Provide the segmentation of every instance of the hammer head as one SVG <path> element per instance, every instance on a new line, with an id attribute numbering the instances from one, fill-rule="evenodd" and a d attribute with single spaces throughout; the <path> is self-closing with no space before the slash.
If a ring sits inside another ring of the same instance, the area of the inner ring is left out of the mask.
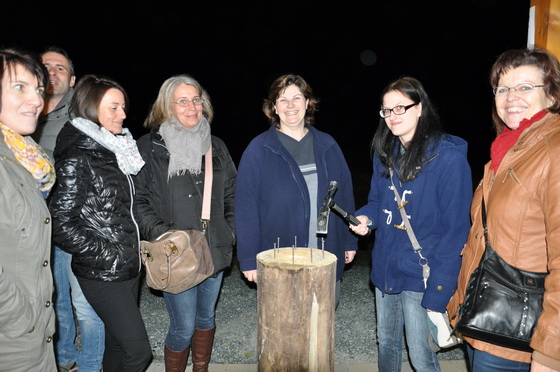
<path id="1" fill-rule="evenodd" d="M 330 212 L 330 207 L 333 202 L 334 196 L 338 188 L 338 184 L 337 181 L 331 181 L 328 190 L 321 208 L 320 208 L 317 220 L 317 234 L 327 234 L 328 228 L 328 224 Z"/>

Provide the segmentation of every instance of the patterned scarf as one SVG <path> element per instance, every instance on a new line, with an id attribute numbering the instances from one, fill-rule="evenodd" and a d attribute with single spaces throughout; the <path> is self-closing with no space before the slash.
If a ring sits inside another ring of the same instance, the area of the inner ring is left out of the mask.
<path id="1" fill-rule="evenodd" d="M 136 175 L 141 169 L 145 163 L 140 154 L 137 147 L 136 142 L 133 138 L 128 128 L 123 128 L 122 134 L 115 135 L 103 127 L 89 120 L 79 117 L 73 119 L 71 122 L 73 126 L 92 138 L 97 142 L 114 153 L 117 159 L 119 169 L 126 175 Z"/>
<path id="2" fill-rule="evenodd" d="M 496 173 L 505 155 L 510 148 L 516 144 L 522 132 L 534 123 L 540 120 L 547 114 L 547 110 L 543 110 L 528 119 L 523 119 L 516 130 L 512 130 L 506 126 L 501 134 L 497 136 L 491 145 L 491 149 L 490 153 L 492 162 L 490 168 Z"/>
<path id="3" fill-rule="evenodd" d="M 205 155 L 211 145 L 211 141 L 210 126 L 206 118 L 203 116 L 199 123 L 191 129 L 187 129 L 174 118 L 160 126 L 159 133 L 162 137 L 168 150 L 170 157 L 168 171 L 168 180 L 174 176 L 188 173 L 197 175 L 201 173 L 202 161 L 202 156 Z"/>
<path id="4" fill-rule="evenodd" d="M 4 137 L 4 141 L 15 157 L 18 162 L 33 176 L 42 192 L 47 193 L 50 191 L 55 181 L 55 173 L 53 165 L 47 154 L 44 151 L 31 137 L 20 135 L 4 124 L 0 122 L 0 127 Z"/>

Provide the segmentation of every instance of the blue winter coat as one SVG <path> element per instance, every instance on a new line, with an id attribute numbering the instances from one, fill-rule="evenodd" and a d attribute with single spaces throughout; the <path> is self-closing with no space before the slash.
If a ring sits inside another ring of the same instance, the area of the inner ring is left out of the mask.
<path id="1" fill-rule="evenodd" d="M 296 162 L 279 140 L 275 128 L 272 127 L 267 131 L 254 138 L 243 154 L 239 165 L 235 198 L 235 215 L 237 235 L 237 257 L 242 271 L 252 270 L 256 269 L 256 256 L 259 252 L 272 249 L 279 238 L 280 247 L 291 247 L 297 242 L 297 247 L 308 247 L 309 238 L 310 202 L 316 203 L 318 212 L 321 207 L 328 190 L 330 181 L 336 180 L 339 184 L 334 200 L 340 207 L 350 213 L 354 212 L 355 208 L 351 175 L 341 149 L 330 135 L 310 127 L 314 140 L 314 150 L 318 181 L 317 200 L 311 201 L 304 178 Z M 337 280 L 343 275 L 345 251 L 355 251 L 357 247 L 357 238 L 350 232 L 346 222 L 336 214 L 331 213 L 324 248 L 337 256 Z M 322 246 L 319 239 L 316 246 Z"/>
<path id="2" fill-rule="evenodd" d="M 472 198 L 472 183 L 470 167 L 467 161 L 467 144 L 463 139 L 445 134 L 440 141 L 429 146 L 425 156 L 426 161 L 421 171 L 413 180 L 401 184 L 395 172 L 393 180 L 403 201 L 407 202 L 405 209 L 416 237 L 422 249 L 422 255 L 428 259 L 431 273 L 425 290 L 419 256 L 414 251 L 398 209 L 390 178 L 382 176 L 386 169 L 376 154 L 373 159 L 373 173 L 368 200 L 368 204 L 358 210 L 355 215 L 366 215 L 372 222 L 372 229 L 376 229 L 372 257 L 371 282 L 383 292 L 392 294 L 404 291 L 424 292 L 422 304 L 425 308 L 443 312 L 457 285 L 457 280 L 461 262 L 460 254 L 466 241 L 470 226 L 469 210 Z"/>

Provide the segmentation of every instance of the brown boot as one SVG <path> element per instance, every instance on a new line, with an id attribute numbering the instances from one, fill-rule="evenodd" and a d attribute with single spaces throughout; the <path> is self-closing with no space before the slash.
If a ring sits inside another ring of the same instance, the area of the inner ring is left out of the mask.
<path id="1" fill-rule="evenodd" d="M 192 352 L 193 372 L 208 372 L 208 367 L 210 360 L 212 349 L 214 337 L 215 327 L 208 330 L 203 330 L 195 329 L 195 331 L 191 342 Z"/>
<path id="2" fill-rule="evenodd" d="M 188 347 L 182 351 L 173 351 L 169 349 L 165 345 L 164 350 L 164 354 L 165 372 L 185 372 L 186 367 L 190 350 L 190 347 Z"/>

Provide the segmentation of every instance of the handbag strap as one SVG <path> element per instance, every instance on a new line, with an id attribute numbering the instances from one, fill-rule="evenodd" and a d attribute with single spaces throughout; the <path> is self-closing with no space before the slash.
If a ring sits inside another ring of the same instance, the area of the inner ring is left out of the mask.
<path id="1" fill-rule="evenodd" d="M 212 146 L 211 144 L 205 156 L 205 176 L 202 206 L 201 221 L 202 226 L 204 233 L 210 220 L 210 216 L 211 196 L 213 176 L 212 159 Z"/>
<path id="2" fill-rule="evenodd" d="M 393 169 L 389 168 L 390 177 L 393 189 L 397 203 L 397 207 L 400 213 L 402 218 L 405 225 L 405 229 L 413 246 L 414 252 L 418 254 L 420 258 L 418 263 L 422 266 L 423 270 L 424 285 L 427 286 L 427 280 L 430 274 L 430 268 L 428 264 L 428 259 L 424 257 L 421 253 L 422 249 L 415 235 L 404 207 L 408 203 L 406 202 L 403 203 L 401 198 L 394 183 L 393 178 Z"/>
<path id="3" fill-rule="evenodd" d="M 486 211 L 485 205 L 484 196 L 482 196 L 481 205 L 481 212 L 483 228 L 484 236 L 487 243 L 488 241 L 488 231 L 486 221 L 487 216 Z"/>

